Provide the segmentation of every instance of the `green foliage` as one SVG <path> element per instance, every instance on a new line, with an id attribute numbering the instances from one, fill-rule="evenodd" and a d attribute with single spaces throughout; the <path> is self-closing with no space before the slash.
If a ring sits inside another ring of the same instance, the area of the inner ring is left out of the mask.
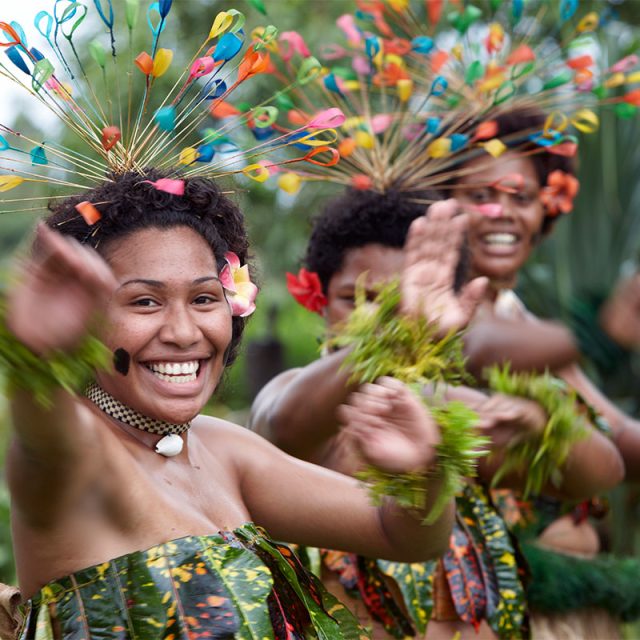
<path id="1" fill-rule="evenodd" d="M 329 348 L 347 348 L 351 350 L 344 363 L 352 372 L 351 379 L 362 383 L 373 382 L 381 376 L 390 376 L 413 387 L 422 399 L 421 386 L 435 382 L 459 382 L 466 377 L 460 334 L 451 333 L 443 338 L 439 337 L 437 326 L 422 317 L 410 317 L 399 313 L 401 293 L 399 283 L 395 281 L 381 288 L 373 304 L 368 303 L 361 282 L 356 288 L 356 306 L 339 333 L 328 341 Z M 443 483 L 436 501 L 423 522 L 431 525 L 441 514 L 446 504 L 461 487 L 465 477 L 474 477 L 476 459 L 486 453 L 482 450 L 489 440 L 476 434 L 473 428 L 478 416 L 462 403 L 453 402 L 443 406 L 435 406 L 430 409 L 441 430 L 441 441 L 437 448 L 438 460 L 437 473 Z M 373 504 L 379 504 L 383 496 L 392 496 L 402 507 L 424 509 L 426 502 L 426 483 L 424 473 L 389 474 L 369 466 L 357 476 L 369 486 Z"/>
<path id="2" fill-rule="evenodd" d="M 46 359 L 37 355 L 17 339 L 6 325 L 4 308 L 0 307 L 0 368 L 5 372 L 10 390 L 20 389 L 29 391 L 40 405 L 47 407 L 51 405 L 51 393 L 53 389 L 61 387 L 71 393 L 81 391 L 92 378 L 96 369 L 108 369 L 111 365 L 112 354 L 104 344 L 92 336 L 85 337 L 80 345 L 71 353 L 59 351 L 54 352 Z"/>
<path id="3" fill-rule="evenodd" d="M 13 558 L 11 542 L 10 519 L 10 502 L 8 489 L 0 478 L 0 582 L 7 584 L 15 584 L 15 568 Z"/>
<path id="4" fill-rule="evenodd" d="M 351 352 L 344 364 L 353 370 L 352 379 L 363 383 L 372 382 L 383 376 L 389 376 L 408 384 L 436 382 L 459 383 L 467 378 L 465 367 L 462 342 L 459 334 L 451 333 L 439 338 L 437 326 L 423 317 L 412 318 L 398 313 L 401 293 L 398 281 L 382 287 L 373 304 L 367 304 L 364 288 L 359 285 L 356 290 L 356 307 L 338 334 L 327 342 L 329 348 L 350 348 Z"/>
<path id="5" fill-rule="evenodd" d="M 577 393 L 563 381 L 552 376 L 547 372 L 542 375 L 531 373 L 511 373 L 508 364 L 503 367 L 495 366 L 488 369 L 487 376 L 490 389 L 496 392 L 514 396 L 519 396 L 535 401 L 544 408 L 548 416 L 548 421 L 542 433 L 513 441 L 509 445 L 504 461 L 494 476 L 492 482 L 495 487 L 502 478 L 512 472 L 527 469 L 523 494 L 525 498 L 531 494 L 539 494 L 547 482 L 551 481 L 556 486 L 560 485 L 562 477 L 562 469 L 573 445 L 588 434 L 587 421 L 580 405 Z"/>
<path id="6" fill-rule="evenodd" d="M 440 428 L 441 442 L 436 446 L 437 456 L 437 468 L 431 476 L 441 481 L 440 491 L 432 507 L 422 522 L 432 524 L 438 519 L 449 500 L 460 491 L 464 484 L 464 479 L 476 476 L 476 460 L 488 452 L 481 450 L 489 444 L 489 439 L 476 434 L 472 427 L 477 423 L 478 415 L 461 402 L 451 402 L 444 406 L 429 408 Z M 369 466 L 355 475 L 368 486 L 372 502 L 376 505 L 381 505 L 385 496 L 392 496 L 399 505 L 409 509 L 424 510 L 428 491 L 427 474 L 419 473 L 392 474 L 373 467 Z"/>

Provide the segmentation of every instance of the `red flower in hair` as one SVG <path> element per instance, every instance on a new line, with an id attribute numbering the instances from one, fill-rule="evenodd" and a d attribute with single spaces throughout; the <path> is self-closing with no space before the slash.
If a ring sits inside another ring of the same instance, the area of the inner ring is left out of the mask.
<path id="1" fill-rule="evenodd" d="M 297 302 L 309 310 L 316 313 L 321 313 L 322 309 L 327 305 L 327 301 L 326 297 L 323 293 L 321 283 L 317 273 L 301 268 L 297 276 L 290 273 L 286 273 L 287 285 L 287 289 Z"/>
<path id="2" fill-rule="evenodd" d="M 540 199 L 548 214 L 555 217 L 561 213 L 566 214 L 573 210 L 573 201 L 579 190 L 579 181 L 573 176 L 560 170 L 555 170 L 549 174 L 547 181 L 547 185 L 543 188 L 540 195 Z"/>

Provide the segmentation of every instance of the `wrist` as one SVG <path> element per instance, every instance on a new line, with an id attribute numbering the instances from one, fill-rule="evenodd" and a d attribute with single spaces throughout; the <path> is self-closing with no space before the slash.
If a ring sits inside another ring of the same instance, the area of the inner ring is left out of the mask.
<path id="1" fill-rule="evenodd" d="M 46 352 L 46 358 L 21 339 L 19 330 L 15 330 L 8 321 L 6 304 L 5 300 L 0 300 L 0 369 L 4 372 L 9 394 L 19 389 L 28 393 L 43 407 L 50 407 L 53 390 L 61 388 L 72 394 L 80 392 L 93 377 L 96 369 L 109 369 L 111 362 L 111 354 L 107 347 L 94 337 L 88 336 L 70 353 L 59 351 Z"/>

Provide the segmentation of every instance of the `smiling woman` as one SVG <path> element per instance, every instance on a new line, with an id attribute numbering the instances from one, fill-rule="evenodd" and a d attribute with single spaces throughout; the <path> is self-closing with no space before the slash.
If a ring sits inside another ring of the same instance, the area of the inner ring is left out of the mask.
<path id="1" fill-rule="evenodd" d="M 405 561 L 436 556 L 446 543 L 451 523 L 450 504 L 436 522 L 426 527 L 414 513 L 387 499 L 380 508 L 370 505 L 366 491 L 351 478 L 291 458 L 252 433 L 216 418 L 199 415 L 235 354 L 253 300 L 246 265 L 248 246 L 242 215 L 210 179 L 186 179 L 181 195 L 157 190 L 150 182 L 172 178 L 152 170 L 144 176 L 132 173 L 114 174 L 95 190 L 60 203 L 37 232 L 34 251 L 9 291 L 5 337 L 25 357 L 12 359 L 14 442 L 8 457 L 16 560 L 21 589 L 28 601 L 21 638 L 42 637 L 70 640 L 82 629 L 83 637 L 124 638 L 259 637 L 263 638 L 360 637 L 366 635 L 349 613 L 310 576 L 287 547 L 273 542 L 253 524 L 266 527 L 275 538 Z M 392 420 L 379 433 L 390 471 L 427 471 L 435 462 L 434 446 L 416 446 L 432 436 L 437 427 L 422 403 L 416 403 L 399 437 Z M 70 392 L 65 368 L 90 332 L 102 341 L 114 359 L 114 368 L 96 370 L 82 399 Z M 47 406 L 35 401 L 26 365 L 47 368 Z M 90 225 L 77 211 L 86 197 L 100 208 L 98 224 Z M 429 489 L 424 510 L 430 510 L 438 496 L 439 478 L 423 476 Z"/>

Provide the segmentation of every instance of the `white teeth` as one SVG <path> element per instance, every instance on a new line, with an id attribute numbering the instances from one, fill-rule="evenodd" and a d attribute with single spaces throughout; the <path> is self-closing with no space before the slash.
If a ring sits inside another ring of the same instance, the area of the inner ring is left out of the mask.
<path id="1" fill-rule="evenodd" d="M 485 235 L 483 239 L 487 244 L 494 245 L 511 245 L 515 244 L 518 240 L 517 236 L 513 234 L 509 233 L 494 233 Z"/>
<path id="2" fill-rule="evenodd" d="M 153 372 L 155 376 L 164 381 L 180 384 L 195 381 L 198 376 L 194 373 L 186 375 L 169 375 Z"/>
<path id="3" fill-rule="evenodd" d="M 156 363 L 146 364 L 147 368 L 153 372 L 160 379 L 178 383 L 192 381 L 196 379 L 200 364 L 199 361 L 193 361 L 189 362 L 174 362 Z"/>

